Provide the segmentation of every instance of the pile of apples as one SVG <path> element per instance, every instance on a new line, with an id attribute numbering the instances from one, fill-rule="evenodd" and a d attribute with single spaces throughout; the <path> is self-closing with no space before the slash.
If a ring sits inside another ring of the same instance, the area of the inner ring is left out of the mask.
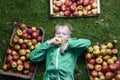
<path id="1" fill-rule="evenodd" d="M 10 45 L 6 51 L 7 57 L 6 55 L 5 62 L 3 65 L 3 70 L 7 72 L 8 70 L 8 72 L 12 72 L 21 74 L 31 76 L 33 75 L 36 68 L 36 64 L 31 62 L 29 58 L 30 56 L 31 51 L 35 49 L 35 47 L 36 47 L 42 43 L 43 39 L 43 33 L 42 29 L 39 28 L 26 26 L 26 24 L 22 23 L 19 24 L 18 23 L 14 30 L 13 34 L 10 41 Z"/>
<path id="2" fill-rule="evenodd" d="M 111 42 L 110 42 L 106 44 L 96 45 L 89 47 L 85 55 L 86 61 L 87 59 L 86 63 L 87 61 L 87 66 L 90 77 L 90 80 L 120 80 L 120 61 L 118 57 L 118 49 L 116 49 L 115 44 L 117 43 Z"/>
<path id="3" fill-rule="evenodd" d="M 57 15 L 62 16 L 71 16 L 75 17 L 82 16 L 87 16 L 94 15 L 98 14 L 98 11 L 97 6 L 98 8 L 97 4 L 97 0 L 53 0 L 52 6 L 53 10 L 53 16 L 59 16 Z"/>

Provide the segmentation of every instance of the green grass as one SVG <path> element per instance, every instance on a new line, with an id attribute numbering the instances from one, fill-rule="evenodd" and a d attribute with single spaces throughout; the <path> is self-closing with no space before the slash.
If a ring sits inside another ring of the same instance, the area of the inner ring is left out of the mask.
<path id="1" fill-rule="evenodd" d="M 120 4 L 120 0 L 101 0 L 100 2 L 101 9 L 101 13 L 99 16 L 95 17 L 91 17 L 87 18 L 88 17 L 82 18 L 51 18 L 49 14 L 49 0 L 0 0 L 0 69 L 2 69 L 3 61 L 4 63 L 4 58 L 6 54 L 5 51 L 8 46 L 12 31 L 14 27 L 14 23 L 25 23 L 26 25 L 38 27 L 43 27 L 45 31 L 45 40 L 46 40 L 50 39 L 53 35 L 54 27 L 57 23 L 62 22 L 66 22 L 71 24 L 73 28 L 73 37 L 81 38 L 82 37 L 90 39 L 92 41 L 92 45 L 96 45 L 98 43 L 100 44 L 110 42 L 114 40 L 115 38 L 118 42 L 118 48 L 120 51 L 120 31 L 120 12 L 119 8 Z M 88 80 L 89 77 L 88 76 L 87 71 L 85 65 L 86 65 L 84 57 L 83 57 L 79 59 L 78 60 L 77 65 L 77 70 L 75 73 L 75 80 Z M 41 62 L 39 66 L 35 76 L 35 80 L 42 80 L 43 73 L 45 68 L 44 69 L 45 63 L 43 62 L 45 61 Z M 4 76 L 0 75 L 0 80 L 23 80 L 12 77 Z M 78 72 L 81 71 L 81 73 Z"/>

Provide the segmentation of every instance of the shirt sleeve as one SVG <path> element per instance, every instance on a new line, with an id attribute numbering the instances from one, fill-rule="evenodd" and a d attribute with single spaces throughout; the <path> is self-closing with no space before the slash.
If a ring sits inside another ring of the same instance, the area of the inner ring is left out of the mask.
<path id="1" fill-rule="evenodd" d="M 68 42 L 69 48 L 74 50 L 74 53 L 78 56 L 82 53 L 91 45 L 91 41 L 88 39 L 80 39 L 72 38 L 74 39 L 70 39 Z"/>
<path id="2" fill-rule="evenodd" d="M 48 41 L 45 42 L 36 47 L 30 54 L 30 60 L 34 62 L 38 62 L 43 60 L 44 58 L 45 60 L 46 54 L 47 49 L 51 48 L 50 47 L 50 44 L 48 44 Z"/>

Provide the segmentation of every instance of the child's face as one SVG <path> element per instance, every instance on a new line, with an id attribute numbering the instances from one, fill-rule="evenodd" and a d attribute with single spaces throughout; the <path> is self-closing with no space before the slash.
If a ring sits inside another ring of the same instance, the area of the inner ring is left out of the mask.
<path id="1" fill-rule="evenodd" d="M 58 28 L 55 33 L 55 37 L 61 38 L 63 42 L 66 42 L 69 38 L 70 40 L 70 32 L 68 27 L 61 27 L 63 26 L 59 27 Z"/>

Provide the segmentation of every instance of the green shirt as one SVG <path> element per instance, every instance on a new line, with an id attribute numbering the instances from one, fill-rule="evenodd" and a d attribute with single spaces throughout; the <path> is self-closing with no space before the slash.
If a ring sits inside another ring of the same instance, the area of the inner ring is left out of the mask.
<path id="1" fill-rule="evenodd" d="M 61 55 L 59 46 L 55 45 L 51 45 L 47 43 L 49 42 L 47 41 L 43 43 L 37 47 L 36 48 L 36 49 L 31 52 L 30 56 L 30 60 L 34 62 L 38 62 L 44 60 L 42 59 L 46 59 L 46 70 L 44 74 L 43 80 L 74 80 L 74 76 L 73 76 L 76 63 L 78 56 L 84 52 L 91 44 L 90 40 L 86 39 L 80 39 L 72 38 L 68 41 L 68 45 L 69 45 L 67 49 L 65 51 L 63 55 L 62 53 Z"/>

